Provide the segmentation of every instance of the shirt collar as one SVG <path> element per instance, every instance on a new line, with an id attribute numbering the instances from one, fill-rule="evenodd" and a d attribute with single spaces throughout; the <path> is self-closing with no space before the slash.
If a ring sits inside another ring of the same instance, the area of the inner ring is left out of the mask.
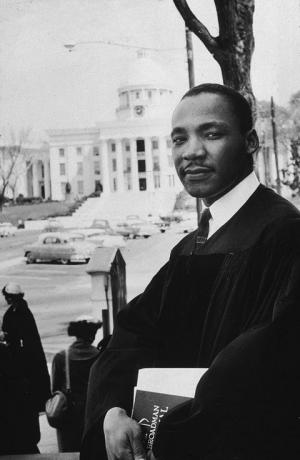
<path id="1" fill-rule="evenodd" d="M 256 175 L 253 170 L 249 175 L 240 182 L 232 189 L 212 204 L 210 207 L 211 216 L 212 216 L 210 223 L 211 231 L 209 232 L 209 236 L 234 216 L 237 212 L 246 202 L 259 186 L 259 182 Z"/>

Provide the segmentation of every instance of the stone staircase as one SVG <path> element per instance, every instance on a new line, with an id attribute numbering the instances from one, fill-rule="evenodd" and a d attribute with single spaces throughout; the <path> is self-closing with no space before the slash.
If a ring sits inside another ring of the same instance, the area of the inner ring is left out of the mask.
<path id="1" fill-rule="evenodd" d="M 108 194 L 103 193 L 100 197 L 90 198 L 79 208 L 72 214 L 72 222 L 75 227 L 87 227 L 91 225 L 94 219 L 105 219 L 112 221 L 122 220 L 129 215 L 137 215 L 144 219 L 150 214 L 156 216 L 167 214 L 173 211 L 176 198 L 176 192 L 172 191 L 134 192 L 131 191 L 127 192 Z"/>

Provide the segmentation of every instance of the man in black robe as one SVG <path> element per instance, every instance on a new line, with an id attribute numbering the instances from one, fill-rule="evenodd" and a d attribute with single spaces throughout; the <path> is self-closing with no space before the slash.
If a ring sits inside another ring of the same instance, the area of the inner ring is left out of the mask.
<path id="1" fill-rule="evenodd" d="M 198 385 L 194 399 L 168 413 L 160 424 L 151 457 L 161 460 L 229 460 L 295 458 L 300 451 L 299 421 L 300 413 L 300 359 L 300 310 L 298 306 L 300 285 L 300 212 L 287 201 L 258 183 L 253 170 L 253 155 L 258 149 L 258 139 L 252 124 L 251 110 L 246 100 L 235 91 L 220 85 L 206 84 L 194 88 L 184 95 L 173 115 L 172 126 L 173 157 L 178 174 L 186 190 L 193 196 L 202 198 L 206 207 L 197 230 L 184 238 L 172 251 L 169 261 L 156 275 L 142 294 L 131 301 L 119 315 L 113 336 L 106 350 L 94 365 L 90 377 L 85 433 L 81 455 L 82 460 L 122 459 L 139 460 L 146 458 L 142 445 L 140 426 L 129 418 L 138 369 L 145 367 L 210 367 Z"/>

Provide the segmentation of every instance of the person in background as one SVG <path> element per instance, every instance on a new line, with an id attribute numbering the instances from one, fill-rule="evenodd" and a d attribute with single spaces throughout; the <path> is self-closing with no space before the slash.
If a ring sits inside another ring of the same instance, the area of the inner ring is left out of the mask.
<path id="1" fill-rule="evenodd" d="M 6 439 L 7 446 L 5 448 L 7 454 L 31 454 L 39 452 L 37 445 L 40 439 L 39 412 L 44 411 L 46 401 L 50 395 L 50 379 L 45 356 L 35 320 L 24 298 L 24 292 L 18 284 L 9 281 L 2 289 L 2 293 L 9 307 L 3 316 L 2 327 L 2 355 L 7 364 L 1 361 L 1 378 L 7 398 L 4 405 L 1 404 L 1 409 L 7 408 L 7 418 L 9 422 L 8 430 L 10 434 L 10 440 Z"/>
<path id="2" fill-rule="evenodd" d="M 90 368 L 97 357 L 99 353 L 98 349 L 92 345 L 96 335 L 97 330 L 102 326 L 102 322 L 96 322 L 92 317 L 86 316 L 80 316 L 76 320 L 69 323 L 68 330 L 68 335 L 76 338 L 68 350 L 70 381 L 70 389 L 71 410 L 65 426 L 57 430 L 58 447 L 60 452 L 75 452 L 79 451 L 83 429 L 83 425 L 88 381 Z M 52 392 L 59 390 L 66 393 L 66 354 L 64 349 L 54 356 L 52 364 Z"/>

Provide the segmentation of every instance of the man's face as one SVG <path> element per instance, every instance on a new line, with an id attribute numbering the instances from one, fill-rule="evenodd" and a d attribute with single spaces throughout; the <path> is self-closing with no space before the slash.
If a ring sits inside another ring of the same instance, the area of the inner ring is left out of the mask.
<path id="1" fill-rule="evenodd" d="M 203 198 L 208 206 L 232 188 L 252 170 L 249 164 L 249 143 L 246 135 L 241 134 L 239 122 L 234 113 L 230 103 L 225 96 L 219 94 L 201 93 L 201 94 L 183 99 L 174 111 L 172 122 L 172 152 L 177 173 L 185 188 L 193 196 Z"/>

